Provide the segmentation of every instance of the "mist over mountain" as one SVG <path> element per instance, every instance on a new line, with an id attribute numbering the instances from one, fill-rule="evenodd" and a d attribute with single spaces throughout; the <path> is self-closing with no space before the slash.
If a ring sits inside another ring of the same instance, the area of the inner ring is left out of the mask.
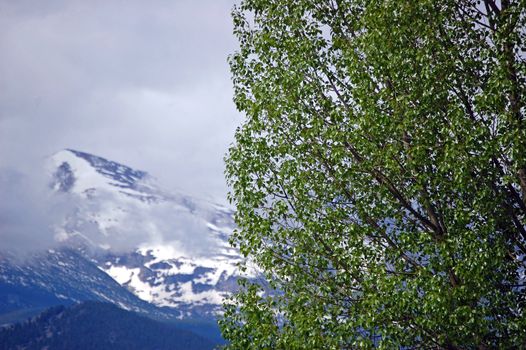
<path id="1" fill-rule="evenodd" d="M 12 169 L 0 168 L 0 192 L 2 196 L 0 203 L 0 236 L 2 250 L 16 251 L 18 256 L 26 255 L 24 253 L 40 250 L 44 250 L 56 244 L 54 227 L 64 219 L 72 209 L 71 199 L 56 195 L 48 186 L 49 180 L 43 171 L 42 163 L 39 167 L 35 165 L 35 172 L 23 172 Z"/>
<path id="2" fill-rule="evenodd" d="M 5 243 L 0 250 L 0 324 L 7 324 L 24 319 L 54 305 L 71 305 L 85 301 L 109 302 L 121 308 L 161 321 L 200 320 L 205 327 L 196 327 L 197 331 L 218 338 L 217 326 L 213 326 L 223 299 L 238 288 L 237 281 L 240 275 L 237 264 L 243 260 L 238 251 L 229 246 L 228 238 L 234 228 L 233 211 L 228 207 L 173 191 L 164 190 L 150 174 L 98 156 L 75 150 L 62 150 L 47 159 L 46 170 L 37 174 L 46 181 L 38 181 L 44 188 L 24 187 L 31 180 L 21 175 L 2 173 L 2 189 L 10 198 L 1 210 L 10 218 L 3 221 L 0 236 Z M 17 193 L 22 194 L 19 201 L 15 201 Z M 248 277 L 256 274 L 250 271 Z"/>

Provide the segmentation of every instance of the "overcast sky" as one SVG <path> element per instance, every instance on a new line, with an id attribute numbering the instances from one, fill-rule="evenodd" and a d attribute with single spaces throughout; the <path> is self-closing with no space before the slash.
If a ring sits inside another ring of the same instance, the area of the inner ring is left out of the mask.
<path id="1" fill-rule="evenodd" d="M 234 0 L 100 0 L 15 0 L 0 0 L 0 167 L 24 172 L 35 171 L 35 164 L 57 151 L 66 148 L 82 150 L 149 172 L 167 186 L 195 196 L 212 198 L 223 203 L 226 190 L 223 174 L 223 157 L 242 118 L 233 105 L 230 76 L 226 59 L 236 48 L 230 16 Z"/>

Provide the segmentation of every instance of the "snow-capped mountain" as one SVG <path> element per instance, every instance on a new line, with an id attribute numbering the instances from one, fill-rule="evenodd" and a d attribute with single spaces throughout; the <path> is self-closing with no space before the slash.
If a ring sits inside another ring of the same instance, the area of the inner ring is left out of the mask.
<path id="1" fill-rule="evenodd" d="M 169 307 L 180 312 L 180 316 L 210 315 L 217 312 L 224 297 L 237 287 L 237 263 L 241 261 L 239 253 L 228 245 L 228 238 L 234 227 L 232 210 L 223 206 L 164 190 L 158 186 L 155 179 L 147 173 L 88 153 L 72 150 L 64 150 L 52 155 L 49 168 L 52 188 L 71 203 L 69 211 L 62 222 L 56 225 L 56 239 L 67 246 L 73 244 L 83 246 L 83 253 L 102 270 L 141 299 L 157 306 Z"/>

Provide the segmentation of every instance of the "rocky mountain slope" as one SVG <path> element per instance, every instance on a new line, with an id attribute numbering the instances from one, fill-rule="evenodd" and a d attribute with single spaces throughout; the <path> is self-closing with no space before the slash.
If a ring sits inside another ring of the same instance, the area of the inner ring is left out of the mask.
<path id="1" fill-rule="evenodd" d="M 162 309 L 138 298 L 110 277 L 95 264 L 84 256 L 83 252 L 71 247 L 63 247 L 40 252 L 33 256 L 24 259 L 4 253 L 0 257 L 0 313 L 4 318 L 12 313 L 18 313 L 22 310 L 39 312 L 38 311 L 50 306 L 62 304 L 66 305 L 87 300 L 110 302 L 124 309 L 141 313 L 157 319 L 168 320 L 179 316 L 179 312 L 171 309 Z M 0 317 L 0 325 L 7 322 Z"/>
<path id="2" fill-rule="evenodd" d="M 64 242 L 79 240 L 89 247 L 89 257 L 106 273 L 141 299 L 157 306 L 173 308 L 179 311 L 181 317 L 212 314 L 218 311 L 223 298 L 236 288 L 236 264 L 242 259 L 237 251 L 230 247 L 227 240 L 234 227 L 231 210 L 223 206 L 161 189 L 149 174 L 97 156 L 73 150 L 64 150 L 52 156 L 52 186 L 54 190 L 69 198 L 73 206 L 64 223 L 57 228 L 57 239 Z"/>

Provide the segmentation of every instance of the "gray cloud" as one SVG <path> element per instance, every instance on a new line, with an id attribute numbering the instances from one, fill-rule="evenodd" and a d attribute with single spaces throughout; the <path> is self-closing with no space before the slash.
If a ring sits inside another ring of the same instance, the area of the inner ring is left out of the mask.
<path id="1" fill-rule="evenodd" d="M 234 0 L 170 1 L 157 0 L 149 1 L 25 1 L 0 1 L 0 77 L 0 166 L 26 173 L 32 170 L 31 164 L 63 148 L 74 148 L 97 154 L 150 172 L 166 186 L 177 188 L 189 194 L 224 201 L 223 156 L 241 119 L 231 101 L 231 88 L 226 58 L 235 48 L 229 13 Z"/>
<path id="2" fill-rule="evenodd" d="M 83 199 L 74 194 L 66 193 L 60 194 L 64 201 L 68 201 L 70 210 L 64 213 L 64 217 L 69 223 L 65 225 L 67 231 L 79 233 L 95 246 L 111 248 L 112 251 L 122 251 L 126 252 L 145 244 L 149 246 L 170 246 L 187 256 L 195 256 L 206 255 L 216 252 L 219 247 L 206 226 L 207 222 L 203 218 L 183 209 L 178 205 L 172 202 L 156 202 L 147 204 L 137 201 L 124 200 L 119 193 L 106 191 L 100 189 L 93 193 L 90 200 Z"/>
<path id="3" fill-rule="evenodd" d="M 94 247 L 109 248 L 114 252 L 127 252 L 145 244 L 149 246 L 170 246 L 187 256 L 211 255 L 219 249 L 218 242 L 213 239 L 206 225 L 206 216 L 195 215 L 172 202 L 145 203 L 138 201 L 126 200 L 117 192 L 111 192 L 100 189 L 89 199 L 82 198 L 76 194 L 57 192 L 51 189 L 50 178 L 41 175 L 46 173 L 43 161 L 36 161 L 30 166 L 33 170 L 23 173 L 9 169 L 0 168 L 0 192 L 2 196 L 0 203 L 0 251 L 10 251 L 23 258 L 37 251 L 59 246 L 66 236 L 72 237 L 79 235 Z"/>
<path id="4" fill-rule="evenodd" d="M 0 169 L 0 192 L 3 198 L 0 202 L 0 233 L 1 249 L 21 253 L 28 253 L 55 245 L 54 233 L 56 224 L 61 222 L 66 212 L 70 210 L 68 204 L 61 198 L 54 195 L 49 189 L 43 177 L 34 176 L 7 169 Z"/>

